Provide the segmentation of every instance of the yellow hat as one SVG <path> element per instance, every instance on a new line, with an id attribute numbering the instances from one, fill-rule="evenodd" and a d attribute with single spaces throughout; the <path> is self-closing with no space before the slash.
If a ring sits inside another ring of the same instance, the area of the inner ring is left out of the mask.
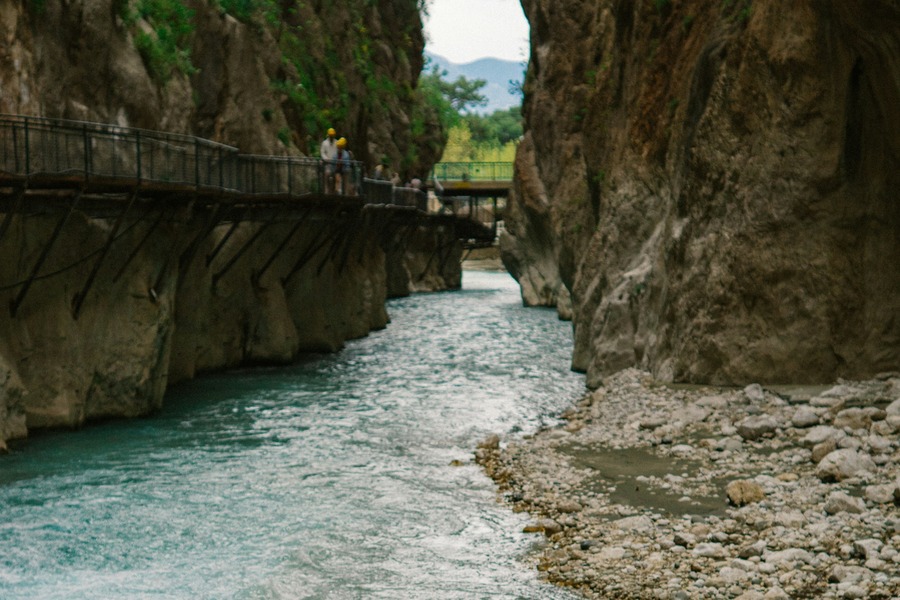
<path id="1" fill-rule="evenodd" d="M 347 146 L 347 142 L 346 138 L 341 137 L 337 142 L 337 146 L 342 148 Z"/>
<path id="2" fill-rule="evenodd" d="M 334 128 L 329 128 L 327 131 L 327 135 L 330 136 L 335 136 L 336 134 L 336 132 Z"/>

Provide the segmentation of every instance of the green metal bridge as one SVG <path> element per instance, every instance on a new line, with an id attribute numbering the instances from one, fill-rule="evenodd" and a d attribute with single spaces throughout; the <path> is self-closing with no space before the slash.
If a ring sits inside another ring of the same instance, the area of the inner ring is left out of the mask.
<path id="1" fill-rule="evenodd" d="M 513 181 L 513 162 L 445 162 L 435 165 L 431 179 L 431 185 L 444 210 L 452 214 L 465 215 L 474 222 L 490 223 L 493 235 L 490 241 L 482 237 L 474 237 L 466 241 L 465 245 L 468 249 L 493 245 L 496 241 L 498 223 L 502 221 L 506 203 Z"/>
<path id="2" fill-rule="evenodd" d="M 466 197 L 489 198 L 507 197 L 513 181 L 513 162 L 446 162 L 435 165 L 431 181 L 437 195 L 441 197 Z"/>

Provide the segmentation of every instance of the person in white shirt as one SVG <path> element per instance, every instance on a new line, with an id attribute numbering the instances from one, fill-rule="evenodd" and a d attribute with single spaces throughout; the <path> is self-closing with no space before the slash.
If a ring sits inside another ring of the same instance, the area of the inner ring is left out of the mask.
<path id="1" fill-rule="evenodd" d="M 324 164 L 325 180 L 325 194 L 333 194 L 335 190 L 335 171 L 338 149 L 335 129 L 329 128 L 327 131 L 327 137 L 323 140 L 320 150 L 320 157 Z"/>

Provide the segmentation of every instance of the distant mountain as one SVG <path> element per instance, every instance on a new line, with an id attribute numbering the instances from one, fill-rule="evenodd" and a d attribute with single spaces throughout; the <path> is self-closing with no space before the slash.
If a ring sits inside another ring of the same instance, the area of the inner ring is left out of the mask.
<path id="1" fill-rule="evenodd" d="M 452 63 L 446 58 L 427 52 L 426 56 L 431 62 L 447 72 L 446 79 L 453 80 L 463 75 L 467 80 L 483 79 L 487 82 L 481 92 L 488 100 L 487 106 L 475 108 L 475 112 L 486 114 L 516 106 L 521 105 L 521 96 L 509 93 L 510 81 L 523 81 L 525 66 L 520 62 L 491 58 L 486 58 L 463 64 Z"/>

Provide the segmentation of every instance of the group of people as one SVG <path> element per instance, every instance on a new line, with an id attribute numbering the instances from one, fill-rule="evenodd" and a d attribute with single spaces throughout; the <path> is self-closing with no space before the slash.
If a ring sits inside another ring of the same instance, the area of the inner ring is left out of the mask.
<path id="1" fill-rule="evenodd" d="M 351 151 L 347 147 L 347 140 L 343 137 L 336 139 L 336 132 L 334 128 L 328 128 L 327 137 L 323 140 L 320 150 L 320 156 L 325 166 L 325 193 L 330 194 L 337 193 L 351 195 L 353 194 L 352 162 L 353 158 Z"/>
<path id="2" fill-rule="evenodd" d="M 321 142 L 320 157 L 325 166 L 325 194 L 336 194 L 351 195 L 355 194 L 352 172 L 353 153 L 347 148 L 347 140 L 343 137 L 338 138 L 335 128 L 328 128 L 327 137 Z M 403 187 L 401 178 L 396 171 L 390 172 L 387 157 L 384 157 L 374 170 L 373 179 L 391 182 L 395 187 Z M 405 187 L 421 188 L 421 180 L 416 178 L 407 183 Z"/>

